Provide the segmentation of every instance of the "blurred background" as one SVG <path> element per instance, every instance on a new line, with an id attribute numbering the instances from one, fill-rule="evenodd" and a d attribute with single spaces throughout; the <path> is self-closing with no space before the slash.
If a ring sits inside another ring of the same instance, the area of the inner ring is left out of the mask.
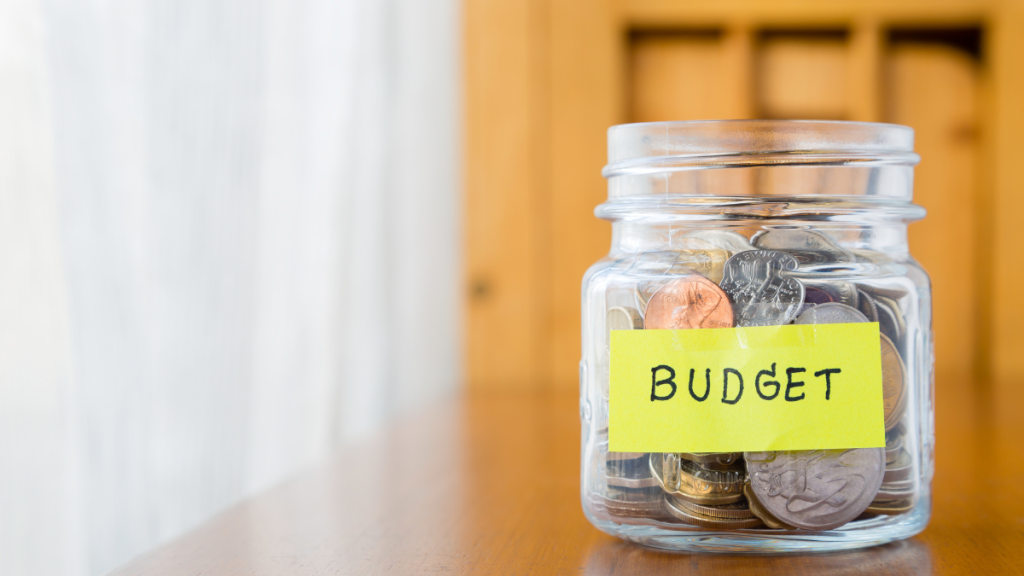
<path id="1" fill-rule="evenodd" d="M 926 221 L 911 226 L 911 249 L 934 279 L 938 416 L 992 404 L 1000 389 L 1024 378 L 1024 311 L 1015 300 L 1024 277 L 1014 216 L 1024 210 L 1024 106 L 1024 5 L 1016 1 L 934 0 L 749 1 L 631 0 L 7 0 L 0 10 L 0 574 L 101 574 L 419 407 L 464 393 L 576 394 L 579 353 L 579 287 L 583 272 L 609 249 L 610 227 L 592 214 L 604 197 L 605 130 L 622 122 L 719 118 L 812 118 L 897 122 L 917 129 L 916 201 L 930 210 Z"/>

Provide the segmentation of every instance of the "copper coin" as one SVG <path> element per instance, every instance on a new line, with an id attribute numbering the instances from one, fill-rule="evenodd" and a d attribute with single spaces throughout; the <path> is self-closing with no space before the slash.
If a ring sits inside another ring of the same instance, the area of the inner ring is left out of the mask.
<path id="1" fill-rule="evenodd" d="M 905 408 L 907 399 L 906 388 L 906 373 L 904 365 L 892 341 L 885 334 L 880 334 L 881 342 L 881 356 L 883 388 L 883 398 L 885 422 L 885 430 L 890 430 L 900 422 Z"/>
<path id="2" fill-rule="evenodd" d="M 698 275 L 688 275 L 672 281 L 661 288 L 652 296 L 646 308 L 644 325 L 645 329 L 678 329 L 727 328 L 733 326 L 733 312 L 728 297 L 720 288 L 708 279 Z"/>

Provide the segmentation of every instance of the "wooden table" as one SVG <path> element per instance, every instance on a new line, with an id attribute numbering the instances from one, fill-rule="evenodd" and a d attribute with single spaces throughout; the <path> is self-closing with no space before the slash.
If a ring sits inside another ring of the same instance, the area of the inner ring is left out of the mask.
<path id="1" fill-rule="evenodd" d="M 1000 402 L 983 402 L 968 394 L 940 396 L 937 463 L 933 520 L 925 532 L 914 539 L 854 552 L 770 557 L 679 554 L 660 552 L 621 542 L 590 527 L 581 511 L 579 491 L 579 428 L 576 396 L 499 395 L 475 396 L 428 407 L 370 439 L 346 449 L 329 463 L 307 472 L 216 517 L 203 526 L 113 572 L 118 576 L 138 575 L 419 574 L 662 574 L 789 574 L 802 572 L 840 574 L 1024 574 L 1024 449 L 1021 444 L 1024 421 L 1019 394 L 1010 386 Z"/>

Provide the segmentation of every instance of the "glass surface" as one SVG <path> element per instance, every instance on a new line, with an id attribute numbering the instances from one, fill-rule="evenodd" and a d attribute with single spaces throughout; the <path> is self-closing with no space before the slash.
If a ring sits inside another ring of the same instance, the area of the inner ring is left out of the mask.
<path id="1" fill-rule="evenodd" d="M 907 224 L 924 216 L 923 209 L 911 203 L 913 132 L 907 127 L 865 123 L 744 121 L 640 124 L 613 127 L 610 132 L 609 200 L 595 211 L 613 224 L 611 252 L 586 273 L 583 283 L 582 361 L 580 366 L 582 437 L 582 501 L 587 518 L 602 531 L 641 544 L 669 549 L 733 552 L 777 552 L 855 548 L 905 538 L 922 531 L 929 519 L 934 440 L 930 285 L 927 275 L 907 251 Z M 776 319 L 776 323 L 815 322 L 828 310 L 852 321 L 878 322 L 883 339 L 883 364 L 901 373 L 904 393 L 887 426 L 881 486 L 861 513 L 829 529 L 794 528 L 793 523 L 807 522 L 802 508 L 775 516 L 767 511 L 778 497 L 839 509 L 850 503 L 814 493 L 814 462 L 830 455 L 780 452 L 809 471 L 802 480 L 759 472 L 761 454 L 716 455 L 610 453 L 608 446 L 609 334 L 612 329 L 644 329 L 648 302 L 674 280 L 699 274 L 720 286 L 730 258 L 753 249 L 758 259 L 782 252 L 796 259 L 796 268 L 784 274 L 802 284 L 804 295 L 792 313 Z M 719 154 L 714 166 L 696 166 L 691 157 Z M 808 151 L 831 158 L 826 164 L 806 166 Z M 677 174 L 691 174 L 685 186 L 671 180 Z M 755 485 L 773 492 L 759 499 Z M 879 161 L 852 169 L 849 163 Z"/>

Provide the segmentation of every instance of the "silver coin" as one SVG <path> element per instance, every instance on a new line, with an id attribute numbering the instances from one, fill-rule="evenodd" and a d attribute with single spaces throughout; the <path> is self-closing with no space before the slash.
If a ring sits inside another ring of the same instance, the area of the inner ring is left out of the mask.
<path id="1" fill-rule="evenodd" d="M 898 345 L 902 338 L 906 333 L 907 329 L 901 308 L 896 300 L 882 295 L 877 295 L 874 297 L 876 306 L 883 305 L 887 307 L 892 311 L 895 322 L 895 329 L 898 339 L 891 339 Z"/>
<path id="2" fill-rule="evenodd" d="M 797 259 L 783 252 L 766 250 L 752 250 L 737 253 L 726 262 L 723 279 L 720 286 L 727 294 L 732 303 L 736 326 L 764 326 L 788 324 L 796 315 L 804 301 L 804 288 L 802 283 L 783 273 L 797 269 Z"/>
<path id="3" fill-rule="evenodd" d="M 720 230 L 691 231 L 678 240 L 683 248 L 700 249 L 716 248 L 726 250 L 735 253 L 754 249 L 746 237 L 736 232 Z"/>
<path id="4" fill-rule="evenodd" d="M 916 495 L 912 479 L 911 481 L 898 482 L 890 484 L 888 483 L 882 485 L 874 500 L 877 502 L 888 502 L 912 498 Z"/>
<path id="5" fill-rule="evenodd" d="M 887 465 L 883 478 L 885 484 L 908 480 L 912 475 L 914 471 L 913 461 L 908 451 L 904 450 L 893 463 Z"/>
<path id="6" fill-rule="evenodd" d="M 840 281 L 817 281 L 803 280 L 806 290 L 815 289 L 820 290 L 828 294 L 833 302 L 838 302 L 856 308 L 858 307 L 859 297 L 857 289 L 853 283 Z"/>
<path id="7" fill-rule="evenodd" d="M 880 327 L 880 331 L 890 339 L 896 346 L 901 340 L 900 323 L 897 318 L 898 314 L 883 300 L 876 296 L 873 299 L 878 316 L 878 320 Z"/>
<path id="8" fill-rule="evenodd" d="M 867 293 L 862 290 L 858 289 L 858 304 L 857 308 L 867 317 L 869 322 L 879 322 L 878 312 L 874 301 Z"/>
<path id="9" fill-rule="evenodd" d="M 764 250 L 775 250 L 787 252 L 795 257 L 801 266 L 807 266 L 840 263 L 853 262 L 856 258 L 830 238 L 819 232 L 805 229 L 793 228 L 775 228 L 762 231 L 753 237 L 751 243 L 756 248 Z"/>
<path id="10" fill-rule="evenodd" d="M 760 503 L 773 515 L 786 524 L 809 530 L 826 530 L 836 528 L 858 517 L 873 501 L 881 486 L 885 465 L 885 448 L 863 448 L 859 449 L 776 452 L 748 452 L 744 455 L 752 489 Z"/>
<path id="11" fill-rule="evenodd" d="M 607 326 L 608 330 L 630 330 L 643 328 L 643 320 L 639 311 L 631 307 L 613 307 L 608 310 L 607 315 Z"/>
<path id="12" fill-rule="evenodd" d="M 861 323 L 868 322 L 868 318 L 862 313 L 853 307 L 839 303 L 826 303 L 815 306 L 804 312 L 793 322 L 796 324 L 823 324 L 846 323 Z"/>

